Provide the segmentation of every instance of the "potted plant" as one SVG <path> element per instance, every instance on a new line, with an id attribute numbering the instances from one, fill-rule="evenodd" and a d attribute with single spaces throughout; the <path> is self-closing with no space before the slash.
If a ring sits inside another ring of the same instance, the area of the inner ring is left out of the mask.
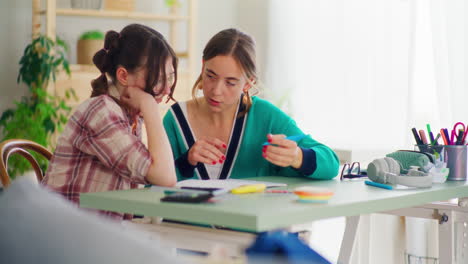
<path id="1" fill-rule="evenodd" d="M 71 88 L 65 91 L 65 98 L 49 94 L 47 91 L 47 87 L 50 80 L 55 81 L 56 73 L 63 68 L 69 77 L 70 71 L 69 64 L 65 56 L 66 49 L 66 45 L 63 41 L 59 39 L 55 42 L 44 36 L 41 35 L 36 38 L 26 47 L 22 56 L 19 62 L 20 68 L 17 80 L 18 83 L 23 82 L 29 87 L 29 95 L 25 96 L 19 101 L 15 102 L 15 107 L 4 111 L 0 118 L 0 131 L 1 141 L 13 138 L 29 139 L 46 147 L 50 147 L 52 142 L 51 137 L 56 131 L 61 131 L 63 126 L 66 122 L 71 109 L 66 103 L 64 99 L 77 98 L 74 92 Z M 9 173 L 14 177 L 30 169 L 29 165 L 25 160 L 20 157 L 12 156 L 9 162 Z M 44 170 L 47 162 L 39 155 L 33 154 Z"/>
<path id="2" fill-rule="evenodd" d="M 135 0 L 104 0 L 104 9 L 107 10 L 122 11 L 129 12 L 133 12 L 135 9 Z"/>
<path id="3" fill-rule="evenodd" d="M 165 3 L 167 7 L 180 7 L 180 1 L 178 0 L 165 0 Z"/>
<path id="4" fill-rule="evenodd" d="M 79 38 L 77 45 L 77 64 L 93 64 L 92 59 L 95 53 L 99 50 L 104 46 L 104 33 L 98 30 L 90 30 L 92 31 L 87 31 L 82 34 Z"/>

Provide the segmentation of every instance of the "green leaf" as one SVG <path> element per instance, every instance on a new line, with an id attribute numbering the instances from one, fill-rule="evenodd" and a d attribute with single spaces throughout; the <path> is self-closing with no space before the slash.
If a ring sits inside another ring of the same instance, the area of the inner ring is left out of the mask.
<path id="1" fill-rule="evenodd" d="M 61 47 L 66 51 L 70 50 L 69 49 L 69 48 L 66 42 L 63 40 L 58 36 L 56 36 L 56 41 L 57 45 Z"/>
<path id="2" fill-rule="evenodd" d="M 14 110 L 12 109 L 8 109 L 3 112 L 1 117 L 0 118 L 0 124 L 5 123 L 7 119 L 11 118 L 14 114 Z"/>
<path id="3" fill-rule="evenodd" d="M 90 30 L 92 31 L 87 31 L 81 34 L 79 38 L 81 40 L 103 40 L 104 38 L 104 34 L 102 31 L 96 30 Z"/>
<path id="4" fill-rule="evenodd" d="M 69 63 L 66 56 L 67 44 L 58 37 L 55 42 L 45 36 L 41 35 L 33 40 L 25 47 L 22 57 L 19 60 L 19 70 L 17 78 L 17 82 L 26 84 L 30 91 L 30 95 L 22 97 L 20 101 L 16 101 L 14 108 L 5 110 L 1 115 L 0 120 L 0 131 L 3 138 L 1 140 L 13 138 L 23 138 L 32 140 L 47 147 L 50 145 L 51 135 L 57 131 L 60 131 L 66 123 L 71 108 L 66 103 L 63 98 L 47 93 L 46 87 L 49 80 L 54 81 L 58 71 L 63 68 L 70 76 Z M 24 158 L 13 155 L 10 160 L 9 165 L 9 170 L 13 176 L 23 172 L 30 168 Z M 74 90 L 70 89 L 66 94 L 65 98 L 76 97 Z M 40 166 L 47 164 L 44 160 Z"/>
<path id="5" fill-rule="evenodd" d="M 52 120 L 51 118 L 48 118 L 44 120 L 43 124 L 46 131 L 52 133 L 55 131 L 55 124 Z"/>

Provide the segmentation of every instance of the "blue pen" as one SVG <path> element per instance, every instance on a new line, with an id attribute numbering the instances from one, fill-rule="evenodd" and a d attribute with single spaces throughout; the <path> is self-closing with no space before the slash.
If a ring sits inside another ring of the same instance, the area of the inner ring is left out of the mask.
<path id="1" fill-rule="evenodd" d="M 366 179 L 365 184 L 367 185 L 381 188 L 391 190 L 394 188 L 391 185 L 383 184 L 371 181 L 367 181 Z"/>
<path id="2" fill-rule="evenodd" d="M 299 141 L 305 137 L 309 135 L 307 134 L 303 134 L 299 135 L 295 135 L 284 138 L 290 140 L 297 142 L 298 141 Z M 272 145 L 271 143 L 267 142 L 266 142 L 261 145 L 265 146 L 268 145 Z"/>

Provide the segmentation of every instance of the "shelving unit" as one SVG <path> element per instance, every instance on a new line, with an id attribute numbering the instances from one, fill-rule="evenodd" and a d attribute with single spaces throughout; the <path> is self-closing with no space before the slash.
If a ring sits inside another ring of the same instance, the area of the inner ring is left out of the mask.
<path id="1" fill-rule="evenodd" d="M 167 22 L 169 26 L 169 32 L 166 36 L 173 47 L 177 47 L 179 30 L 177 23 L 182 22 L 187 24 L 186 45 L 187 49 L 183 51 L 175 51 L 180 60 L 185 60 L 184 68 L 179 67 L 178 74 L 178 83 L 174 95 L 177 100 L 185 100 L 190 98 L 191 85 L 194 80 L 194 49 L 196 12 L 197 0 L 187 0 L 187 14 L 183 15 L 179 14 L 181 8 L 173 7 L 170 8 L 169 14 L 159 14 L 139 12 L 134 12 L 107 10 L 76 9 L 70 8 L 57 8 L 57 0 L 46 0 L 44 6 L 42 6 L 41 0 L 32 0 L 32 36 L 37 36 L 41 32 L 53 40 L 56 40 L 57 16 L 80 17 L 84 19 L 90 18 L 121 19 L 130 19 L 136 22 L 143 21 L 152 21 Z M 91 92 L 90 82 L 99 75 L 98 70 L 92 65 L 85 65 L 71 64 L 72 77 L 68 78 L 65 73 L 58 74 L 56 84 L 50 84 L 48 91 L 60 95 L 65 88 L 73 87 L 79 99 L 78 102 L 69 102 L 70 106 L 75 106 L 88 98 Z M 42 17 L 45 17 L 44 25 L 42 25 Z"/>

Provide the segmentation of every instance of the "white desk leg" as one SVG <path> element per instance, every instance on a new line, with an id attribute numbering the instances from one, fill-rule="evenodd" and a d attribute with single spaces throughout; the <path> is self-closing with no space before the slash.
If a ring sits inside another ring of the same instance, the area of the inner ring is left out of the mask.
<path id="1" fill-rule="evenodd" d="M 451 210 L 440 210 L 438 212 L 441 216 L 441 220 L 439 220 L 439 263 L 454 263 L 454 223 L 455 225 L 453 211 Z"/>
<path id="2" fill-rule="evenodd" d="M 357 231 L 359 223 L 360 218 L 359 214 L 358 216 L 354 216 L 346 217 L 346 224 L 342 242 L 338 259 L 338 263 L 341 264 L 346 264 L 350 263 L 351 255 L 353 248 Z"/>

